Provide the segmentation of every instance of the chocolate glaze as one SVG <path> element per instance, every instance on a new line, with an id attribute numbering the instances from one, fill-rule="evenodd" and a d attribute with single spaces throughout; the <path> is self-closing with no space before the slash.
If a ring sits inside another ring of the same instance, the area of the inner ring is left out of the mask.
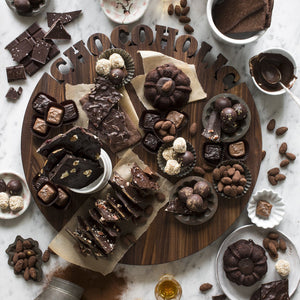
<path id="1" fill-rule="evenodd" d="M 292 87 L 295 79 L 298 78 L 294 74 L 294 66 L 292 62 L 286 57 L 280 54 L 272 53 L 260 53 L 260 54 L 251 58 L 249 62 L 250 70 L 251 75 L 254 77 L 258 85 L 264 90 L 272 92 L 281 90 L 282 88 L 279 83 L 272 85 L 265 80 L 262 75 L 262 65 L 261 63 L 263 60 L 277 67 L 281 73 L 282 77 L 281 82 L 288 88 Z"/>

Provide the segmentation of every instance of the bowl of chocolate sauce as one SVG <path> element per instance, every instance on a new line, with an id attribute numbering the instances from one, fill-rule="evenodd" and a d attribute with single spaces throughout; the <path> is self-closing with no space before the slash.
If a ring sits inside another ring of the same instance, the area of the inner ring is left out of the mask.
<path id="1" fill-rule="evenodd" d="M 280 71 L 281 75 L 281 81 L 287 88 L 291 89 L 294 83 L 295 83 L 297 70 L 295 59 L 293 57 L 289 52 L 284 49 L 280 48 L 272 48 L 250 58 L 249 63 L 250 73 L 252 77 L 254 83 L 257 88 L 263 92 L 269 95 L 280 95 L 285 93 L 285 90 L 281 87 L 279 83 L 271 84 L 265 80 L 263 75 L 264 71 L 264 67 L 266 63 L 274 66 Z"/>

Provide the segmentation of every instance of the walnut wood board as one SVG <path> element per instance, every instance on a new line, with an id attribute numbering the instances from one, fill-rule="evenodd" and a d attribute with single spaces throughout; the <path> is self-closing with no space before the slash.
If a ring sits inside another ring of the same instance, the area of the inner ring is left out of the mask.
<path id="1" fill-rule="evenodd" d="M 214 241 L 226 231 L 240 215 L 250 197 L 258 176 L 261 161 L 262 145 L 262 140 L 259 116 L 254 101 L 248 88 L 245 83 L 236 84 L 240 78 L 238 73 L 234 67 L 226 66 L 227 59 L 220 53 L 212 64 L 205 63 L 205 59 L 212 47 L 203 41 L 198 48 L 198 42 L 193 36 L 187 35 L 176 37 L 178 30 L 157 25 L 154 31 L 146 25 L 137 25 L 130 32 L 127 25 L 120 25 L 113 30 L 109 39 L 105 34 L 97 33 L 88 38 L 87 48 L 82 40 L 63 52 L 73 65 L 68 68 L 65 58 L 59 58 L 51 65 L 51 73 L 53 77 L 46 73 L 42 77 L 34 90 L 28 105 L 23 122 L 21 146 L 23 166 L 27 182 L 36 201 L 36 197 L 31 185 L 32 179 L 44 164 L 44 158 L 35 152 L 43 141 L 32 136 L 30 129 L 33 115 L 32 101 L 39 92 L 43 92 L 55 98 L 60 102 L 64 100 L 64 84 L 92 83 L 95 76 L 95 63 L 98 55 L 103 51 L 113 46 L 127 50 L 134 57 L 136 68 L 136 75 L 143 74 L 142 60 L 136 50 L 150 50 L 157 51 L 189 63 L 195 64 L 199 79 L 204 89 L 207 93 L 207 100 L 195 102 L 187 105 L 183 110 L 190 115 L 190 124 L 195 121 L 198 125 L 198 134 L 191 139 L 187 128 L 183 131 L 182 136 L 188 139 L 194 146 L 198 155 L 197 162 L 198 166 L 204 162 L 201 154 L 204 139 L 201 135 L 202 128 L 201 121 L 202 110 L 208 99 L 215 95 L 225 92 L 229 92 L 237 95 L 244 99 L 251 111 L 252 119 L 249 131 L 244 137 L 250 145 L 250 151 L 246 162 L 252 174 L 252 184 L 248 193 L 242 198 L 238 200 L 231 200 L 219 199 L 219 208 L 214 217 L 208 222 L 199 226 L 188 226 L 180 223 L 171 215 L 161 210 L 148 230 L 127 253 L 122 260 L 122 263 L 142 265 L 163 263 L 176 260 L 192 254 L 204 248 Z M 65 211 L 58 210 L 52 207 L 46 208 L 36 202 L 44 216 L 56 230 L 60 230 L 80 206 L 88 197 L 72 193 L 72 205 Z M 134 150 L 146 163 L 156 170 L 156 156 L 145 151 L 141 145 L 137 145 Z M 129 85 L 127 89 L 139 116 L 144 108 L 138 99 L 133 88 Z M 67 130 L 70 126 L 52 132 L 53 136 L 60 132 Z M 204 175 L 207 180 L 212 181 L 211 172 Z M 111 154 L 113 165 L 117 160 L 116 156 Z M 64 72 L 59 71 L 64 64 Z"/>

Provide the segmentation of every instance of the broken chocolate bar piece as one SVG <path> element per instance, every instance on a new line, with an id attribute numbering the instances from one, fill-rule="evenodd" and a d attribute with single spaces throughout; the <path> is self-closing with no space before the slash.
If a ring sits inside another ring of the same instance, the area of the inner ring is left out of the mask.
<path id="1" fill-rule="evenodd" d="M 26 79 L 25 70 L 23 65 L 17 65 L 19 66 L 14 66 L 8 67 L 6 68 L 7 78 L 8 82 L 12 82 L 13 81 Z"/>
<path id="2" fill-rule="evenodd" d="M 220 141 L 221 135 L 221 123 L 219 114 L 217 111 L 213 110 L 210 115 L 209 118 L 206 128 L 203 131 L 202 136 L 212 141 L 216 142 Z"/>
<path id="3" fill-rule="evenodd" d="M 128 220 L 132 215 L 123 205 L 117 198 L 108 194 L 106 199 L 109 204 L 116 210 L 123 220 Z"/>
<path id="4" fill-rule="evenodd" d="M 50 171 L 58 164 L 67 153 L 67 151 L 63 148 L 55 150 L 49 154 L 47 158 L 41 171 L 41 174 L 48 176 Z"/>
<path id="5" fill-rule="evenodd" d="M 64 148 L 72 153 L 76 156 L 87 158 L 95 161 L 100 159 L 101 144 L 98 138 L 83 128 L 77 126 L 72 128 L 68 131 L 63 134 L 58 135 L 51 139 L 45 141 L 40 147 L 37 152 L 44 156 L 47 156 L 53 151 L 60 148 Z"/>
<path id="6" fill-rule="evenodd" d="M 13 100 L 14 101 L 19 99 L 21 95 L 23 90 L 21 86 L 20 88 L 19 86 L 18 91 L 16 90 L 12 87 L 10 87 L 5 97 L 10 100 Z"/>
<path id="7" fill-rule="evenodd" d="M 21 41 L 13 47 L 12 47 L 10 51 L 13 59 L 14 60 L 19 63 L 21 62 L 21 60 L 28 56 L 31 52 L 35 43 L 31 42 L 33 40 L 25 39 Z"/>
<path id="8" fill-rule="evenodd" d="M 69 33 L 66 30 L 63 24 L 59 18 L 58 20 L 53 23 L 49 31 L 45 34 L 44 38 L 45 40 L 50 39 L 64 39 L 68 40 L 72 38 L 71 37 Z"/>
<path id="9" fill-rule="evenodd" d="M 49 177 L 54 183 L 73 188 L 79 189 L 87 186 L 98 178 L 103 172 L 103 167 L 97 162 L 87 159 L 66 154 L 62 160 L 49 172 Z"/>
<path id="10" fill-rule="evenodd" d="M 104 222 L 116 222 L 120 220 L 120 218 L 117 212 L 111 207 L 109 203 L 105 200 L 98 199 L 95 203 L 95 206 L 97 210 L 101 216 L 101 221 Z"/>
<path id="11" fill-rule="evenodd" d="M 63 13 L 55 13 L 47 12 L 47 19 L 48 27 L 50 27 L 58 20 L 60 20 L 61 21 L 63 25 L 65 25 L 71 22 L 77 18 L 78 18 L 81 13 L 81 9 L 76 11 L 67 12 Z"/>
<path id="12" fill-rule="evenodd" d="M 43 93 L 39 93 L 34 99 L 32 103 L 32 108 L 38 113 L 44 115 L 48 106 L 51 102 L 56 102 L 56 100 L 50 96 Z"/>
<path id="13" fill-rule="evenodd" d="M 37 39 L 32 51 L 31 58 L 33 61 L 43 64 L 45 64 L 47 61 L 48 56 L 51 46 L 52 45 L 40 39 Z"/>

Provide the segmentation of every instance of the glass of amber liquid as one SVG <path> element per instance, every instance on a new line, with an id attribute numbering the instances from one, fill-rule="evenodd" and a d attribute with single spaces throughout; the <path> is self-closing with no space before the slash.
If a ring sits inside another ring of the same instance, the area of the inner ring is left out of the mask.
<path id="1" fill-rule="evenodd" d="M 181 297 L 182 293 L 182 289 L 180 285 L 175 279 L 172 275 L 167 274 L 163 276 L 162 276 L 157 284 L 155 288 L 155 296 L 157 300 L 179 300 Z"/>

